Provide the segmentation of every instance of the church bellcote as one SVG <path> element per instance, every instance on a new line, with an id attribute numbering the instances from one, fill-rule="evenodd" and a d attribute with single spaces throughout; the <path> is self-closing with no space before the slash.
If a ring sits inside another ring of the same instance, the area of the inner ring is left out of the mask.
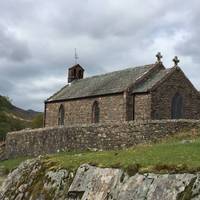
<path id="1" fill-rule="evenodd" d="M 83 79 L 84 73 L 84 69 L 78 64 L 75 65 L 69 68 L 68 73 L 68 83 L 70 83 L 74 80 Z"/>

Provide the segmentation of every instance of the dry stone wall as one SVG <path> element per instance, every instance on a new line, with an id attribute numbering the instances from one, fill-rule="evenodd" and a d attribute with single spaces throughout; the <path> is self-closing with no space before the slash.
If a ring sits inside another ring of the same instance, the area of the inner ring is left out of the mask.
<path id="1" fill-rule="evenodd" d="M 135 103 L 134 108 L 135 114 L 134 119 L 139 120 L 147 120 L 151 119 L 151 96 L 148 92 L 147 94 L 136 94 L 135 97 Z"/>
<path id="2" fill-rule="evenodd" d="M 78 125 L 74 126 L 49 128 L 30 130 L 26 130 L 15 132 L 8 133 L 6 140 L 6 157 L 29 156 L 53 153 L 59 151 L 82 150 L 90 150 L 94 149 L 101 150 L 107 150 L 123 148 L 132 146 L 143 143 L 148 143 L 151 141 L 155 141 L 169 135 L 180 132 L 182 130 L 186 130 L 200 127 L 200 120 L 164 120 L 158 121 L 138 121 L 122 122 L 102 124 Z"/>

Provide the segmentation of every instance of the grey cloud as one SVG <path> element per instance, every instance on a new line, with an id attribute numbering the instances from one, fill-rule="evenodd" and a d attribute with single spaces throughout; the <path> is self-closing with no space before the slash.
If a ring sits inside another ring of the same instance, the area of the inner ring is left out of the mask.
<path id="1" fill-rule="evenodd" d="M 199 11 L 200 3 L 199 1 L 193 1 L 193 2 L 192 6 L 188 7 L 188 10 L 187 19 L 182 22 L 182 23 L 184 27 L 184 33 L 183 37 L 180 42 L 176 44 L 176 48 L 175 49 L 176 51 L 184 56 L 191 57 L 197 64 L 200 60 L 200 45 L 199 47 L 200 39 L 199 37 L 200 33 L 200 20 L 199 22 L 200 15 Z"/>
<path id="2" fill-rule="evenodd" d="M 16 38 L 15 38 L 14 34 L 10 33 L 4 26 L 0 26 L 0 58 L 19 62 L 22 62 L 30 58 L 31 57 L 29 49 L 26 43 Z"/>
<path id="3" fill-rule="evenodd" d="M 8 90 L 9 92 L 13 91 L 14 87 L 14 85 L 9 81 L 2 77 L 0 79 L 0 89 L 1 93 L 2 93 L 7 96 L 8 94 Z"/>
<path id="4" fill-rule="evenodd" d="M 155 52 L 162 50 L 166 54 L 163 60 L 171 60 L 174 54 L 181 55 L 183 66 L 188 65 L 195 66 L 195 70 L 200 71 L 197 67 L 200 61 L 198 56 L 200 52 L 198 45 L 200 32 L 199 28 L 199 2 L 195 0 L 188 1 L 184 0 L 168 0 L 164 2 L 157 0 L 148 1 L 134 0 L 118 0 L 114 1 L 106 0 L 89 0 L 85 1 L 81 0 L 61 0 L 57 1 L 51 0 L 31 0 L 27 1 L 23 0 L 18 0 L 16 4 L 11 0 L 0 1 L 0 94 L 5 94 L 10 96 L 16 104 L 22 107 L 42 110 L 43 106 L 43 101 L 67 82 L 67 67 L 74 64 L 74 48 L 78 48 L 79 60 L 80 64 L 86 69 L 86 75 L 98 74 L 131 66 L 151 63 L 155 61 Z M 190 79 L 198 86 L 198 78 L 192 73 L 186 68 L 184 68 Z"/>

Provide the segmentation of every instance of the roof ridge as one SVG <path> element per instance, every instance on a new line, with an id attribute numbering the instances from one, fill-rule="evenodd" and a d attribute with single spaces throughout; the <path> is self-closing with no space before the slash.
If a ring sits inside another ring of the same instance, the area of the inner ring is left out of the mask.
<path id="1" fill-rule="evenodd" d="M 71 82 L 71 83 L 75 82 L 74 83 L 78 81 L 86 80 L 87 79 L 94 78 L 107 75 L 112 74 L 123 71 L 134 69 L 138 68 L 151 66 L 156 65 L 156 63 L 152 63 L 152 64 L 141 65 L 141 66 L 130 67 L 123 69 L 113 71 L 104 73 L 102 74 L 90 76 L 82 79 L 78 79 Z"/>

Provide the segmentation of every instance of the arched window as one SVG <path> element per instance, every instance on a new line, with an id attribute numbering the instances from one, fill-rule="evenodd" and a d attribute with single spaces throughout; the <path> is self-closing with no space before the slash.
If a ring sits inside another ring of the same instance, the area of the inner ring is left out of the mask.
<path id="1" fill-rule="evenodd" d="M 58 125 L 64 125 L 64 121 L 65 113 L 64 107 L 61 103 L 59 110 L 58 117 Z"/>
<path id="2" fill-rule="evenodd" d="M 92 109 L 92 123 L 98 123 L 99 122 L 100 114 L 99 104 L 96 100 L 93 104 Z"/>
<path id="3" fill-rule="evenodd" d="M 178 93 L 176 93 L 172 99 L 171 108 L 171 118 L 174 119 L 179 119 L 183 118 L 183 100 L 182 96 Z"/>

